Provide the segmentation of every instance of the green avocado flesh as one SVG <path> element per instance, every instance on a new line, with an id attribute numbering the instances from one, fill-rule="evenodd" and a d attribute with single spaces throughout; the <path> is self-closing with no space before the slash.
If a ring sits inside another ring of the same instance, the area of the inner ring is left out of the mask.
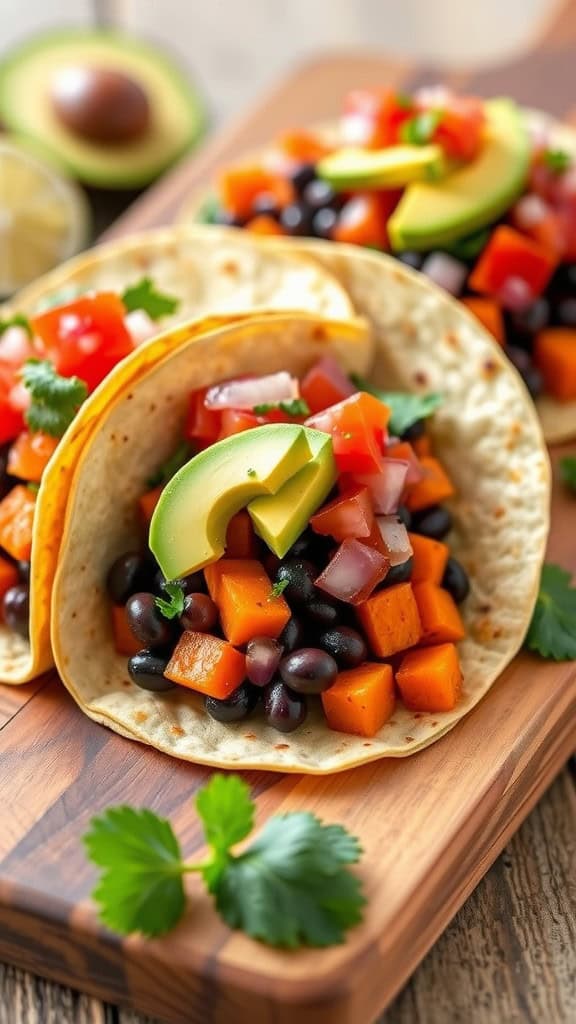
<path id="1" fill-rule="evenodd" d="M 388 222 L 388 233 L 393 250 L 428 250 L 438 247 L 445 247 L 456 240 L 473 233 L 500 217 L 523 191 L 528 173 L 530 154 L 529 138 L 522 113 L 513 101 L 503 98 L 486 102 L 487 136 L 482 150 L 476 159 L 447 175 L 441 182 L 419 182 L 409 185 Z"/>
<path id="2" fill-rule="evenodd" d="M 189 574 L 220 558 L 224 554 L 227 525 L 231 517 L 260 495 L 274 495 L 314 457 L 307 439 L 308 429 L 296 424 L 272 424 L 248 430 L 216 443 L 193 458 L 174 476 L 162 493 L 150 524 L 149 545 L 166 579 L 175 579 Z"/>
<path id="3" fill-rule="evenodd" d="M 307 526 L 312 515 L 322 503 L 335 483 L 337 475 L 331 435 L 305 427 L 306 438 L 312 454 L 312 460 L 289 479 L 275 495 L 256 498 L 247 506 L 255 531 L 278 557 L 282 558 Z"/>
<path id="4" fill-rule="evenodd" d="M 443 151 L 437 144 L 420 146 L 404 145 L 392 146 L 382 150 L 366 150 L 354 148 L 346 148 L 338 150 L 319 161 L 316 168 L 317 175 L 328 183 L 336 190 L 348 190 L 358 188 L 392 188 L 401 187 L 415 181 L 424 180 L 435 180 L 443 175 L 445 164 Z"/>
<path id="5" fill-rule="evenodd" d="M 0 63 L 0 120 L 13 134 L 34 144 L 36 149 L 53 158 L 73 176 L 86 184 L 106 188 L 130 188 L 146 185 L 194 144 L 202 134 L 205 118 L 203 104 L 187 78 L 172 61 L 146 42 L 109 30 L 71 30 L 42 34 L 12 50 Z M 88 141 L 68 129 L 59 119 L 52 106 L 51 92 L 55 75 L 64 68 L 73 66 L 120 71 L 138 83 L 146 93 L 151 109 L 151 125 L 142 137 L 127 143 L 104 144 Z"/>

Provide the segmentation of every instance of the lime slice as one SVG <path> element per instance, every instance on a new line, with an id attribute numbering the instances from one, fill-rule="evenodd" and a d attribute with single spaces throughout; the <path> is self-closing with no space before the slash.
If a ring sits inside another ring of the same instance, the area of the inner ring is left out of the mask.
<path id="1" fill-rule="evenodd" d="M 25 149 L 2 137 L 0 143 L 0 296 L 6 297 L 80 250 L 87 243 L 89 219 L 87 203 L 80 189 L 51 165 L 45 163 Z"/>

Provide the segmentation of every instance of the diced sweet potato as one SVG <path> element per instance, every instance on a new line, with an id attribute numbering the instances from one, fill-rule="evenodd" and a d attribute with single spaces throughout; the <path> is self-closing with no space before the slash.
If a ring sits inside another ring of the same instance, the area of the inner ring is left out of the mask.
<path id="1" fill-rule="evenodd" d="M 367 663 L 363 665 L 340 673 L 332 686 L 320 695 L 329 727 L 337 731 L 368 737 L 374 736 L 391 716 L 395 705 L 394 679 L 391 666 L 386 664 Z"/>
<path id="2" fill-rule="evenodd" d="M 412 584 L 426 581 L 440 585 L 445 570 L 449 555 L 449 549 L 447 545 L 437 540 L 417 534 L 409 533 L 409 537 L 413 553 L 413 566 L 411 580 Z"/>
<path id="3" fill-rule="evenodd" d="M 417 604 L 410 583 L 401 583 L 382 590 L 373 595 L 355 609 L 372 651 L 378 657 L 385 658 L 415 645 L 420 641 L 422 630 Z"/>
<path id="4" fill-rule="evenodd" d="M 8 473 L 14 476 L 26 481 L 39 483 L 46 467 L 58 444 L 58 439 L 49 435 L 39 432 L 24 431 L 16 439 L 9 450 L 7 468 Z"/>
<path id="5" fill-rule="evenodd" d="M 30 561 L 36 495 L 27 487 L 23 485 L 16 485 L 0 502 L 0 546 L 10 555 L 17 560 Z"/>
<path id="6" fill-rule="evenodd" d="M 456 705 L 461 694 L 462 674 L 457 651 L 453 644 L 446 643 L 440 645 L 409 652 L 405 655 L 396 674 L 396 680 L 403 702 L 410 710 L 426 712 L 439 712 L 452 710 Z"/>
<path id="7" fill-rule="evenodd" d="M 465 634 L 465 628 L 457 607 L 449 592 L 431 582 L 426 582 L 415 583 L 413 588 L 422 626 L 422 636 L 420 640 L 420 645 L 439 644 L 462 640 Z"/>
<path id="8" fill-rule="evenodd" d="M 213 635 L 186 631 L 181 636 L 164 673 L 166 678 L 198 692 L 220 699 L 226 699 L 245 679 L 245 656 L 229 643 Z"/>
<path id="9" fill-rule="evenodd" d="M 453 496 L 455 492 L 454 488 L 446 472 L 438 460 L 432 456 L 425 456 L 420 458 L 420 463 L 423 474 L 421 480 L 409 486 L 406 493 L 405 503 L 410 511 L 420 511 L 433 505 L 442 503 Z"/>
<path id="10" fill-rule="evenodd" d="M 204 570 L 210 595 L 218 606 L 223 632 L 231 644 L 242 645 L 255 636 L 266 636 L 277 638 L 292 615 L 283 596 L 274 597 L 271 582 L 262 565 L 254 560 L 222 559 Z"/>
<path id="11" fill-rule="evenodd" d="M 554 327 L 541 331 L 536 338 L 534 348 L 534 360 L 543 377 L 546 391 L 551 395 L 561 401 L 567 401 L 576 399 L 576 329 L 570 328 Z"/>

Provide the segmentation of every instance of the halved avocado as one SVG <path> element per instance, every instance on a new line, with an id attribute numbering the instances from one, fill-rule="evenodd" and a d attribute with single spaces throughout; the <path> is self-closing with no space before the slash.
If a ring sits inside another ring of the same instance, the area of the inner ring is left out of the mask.
<path id="1" fill-rule="evenodd" d="M 205 121 L 203 104 L 188 79 L 170 59 L 147 43 L 111 30 L 69 30 L 41 35 L 12 50 L 0 63 L 0 119 L 13 134 L 31 142 L 57 160 L 76 178 L 86 184 L 106 188 L 133 188 L 146 185 L 193 145 L 202 133 Z M 80 68 L 86 67 L 123 73 L 140 86 L 146 94 L 150 108 L 149 126 L 142 136 L 129 142 L 106 144 L 90 141 L 67 128 L 55 112 L 52 97 L 55 75 L 69 67 Z"/>

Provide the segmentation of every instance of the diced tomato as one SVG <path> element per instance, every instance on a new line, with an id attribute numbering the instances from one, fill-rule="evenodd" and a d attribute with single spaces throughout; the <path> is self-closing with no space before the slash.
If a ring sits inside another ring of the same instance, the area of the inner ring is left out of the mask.
<path id="1" fill-rule="evenodd" d="M 0 603 L 6 592 L 12 587 L 18 584 L 19 580 L 19 575 L 18 570 L 15 564 L 0 556 Z"/>
<path id="2" fill-rule="evenodd" d="M 4 444 L 18 435 L 25 427 L 22 409 L 17 407 L 13 400 L 13 394 L 18 385 L 15 380 L 13 368 L 0 363 L 0 444 Z"/>
<path id="3" fill-rule="evenodd" d="M 143 524 L 146 528 L 150 524 L 153 514 L 162 492 L 164 486 L 160 485 L 143 494 L 139 499 L 139 508 Z"/>
<path id="4" fill-rule="evenodd" d="M 17 438 L 11 447 L 8 456 L 7 471 L 11 475 L 30 482 L 40 482 L 45 468 L 59 443 L 57 439 L 41 432 L 35 432 L 23 431 Z"/>
<path id="5" fill-rule="evenodd" d="M 555 254 L 560 259 L 566 246 L 565 230 L 561 215 L 539 196 L 527 193 L 512 208 L 510 212 L 510 219 L 515 228 Z"/>
<path id="6" fill-rule="evenodd" d="M 442 106 L 440 121 L 430 141 L 442 146 L 447 155 L 455 160 L 470 161 L 478 154 L 482 146 L 486 118 L 482 101 L 474 97 L 468 96 L 451 96 L 449 102 Z"/>
<path id="7" fill-rule="evenodd" d="M 39 314 L 31 320 L 32 327 L 40 340 L 43 356 L 51 361 L 59 374 L 65 376 L 77 376 L 83 380 L 91 392 L 117 364 L 134 350 L 133 340 L 124 323 L 125 309 L 120 298 L 116 293 L 103 293 L 87 295 L 65 305 L 53 308 Z"/>
<path id="8" fill-rule="evenodd" d="M 375 473 L 380 471 L 382 463 L 382 449 L 387 433 L 387 427 L 390 413 L 388 408 L 371 395 L 364 392 L 358 392 L 345 400 L 306 420 L 306 425 L 325 432 L 332 436 L 335 459 L 339 471 L 343 473 Z"/>
<path id="9" fill-rule="evenodd" d="M 345 243 L 388 249 L 389 245 L 387 223 L 399 199 L 401 193 L 395 189 L 385 192 L 356 192 L 342 207 L 337 222 L 332 231 L 333 240 Z"/>
<path id="10" fill-rule="evenodd" d="M 221 171 L 218 178 L 218 194 L 223 207 L 233 215 L 244 220 L 251 216 L 254 201 L 258 195 L 265 193 L 272 195 L 280 208 L 288 204 L 295 198 L 293 188 L 289 180 L 283 176 L 260 164 L 248 163 L 233 166 Z"/>
<path id="11" fill-rule="evenodd" d="M 259 417 L 252 413 L 246 410 L 240 410 L 226 409 L 221 411 L 221 423 L 220 432 L 217 438 L 220 440 L 241 432 L 257 427 L 259 425 Z"/>
<path id="12" fill-rule="evenodd" d="M 369 538 L 374 525 L 374 513 L 368 488 L 363 486 L 356 486 L 343 493 L 338 497 L 321 508 L 311 517 L 310 526 L 315 532 L 325 536 L 331 536 L 338 541 L 342 541 L 348 538 Z"/>
<path id="13" fill-rule="evenodd" d="M 312 414 L 322 411 L 341 401 L 355 392 L 355 388 L 336 361 L 330 357 L 325 357 L 315 364 L 307 373 L 302 380 L 300 386 L 301 395 L 308 405 Z"/>
<path id="14" fill-rule="evenodd" d="M 16 485 L 0 502 L 0 546 L 10 555 L 17 560 L 30 561 L 34 515 L 36 496 L 29 488 L 23 485 Z"/>
<path id="15" fill-rule="evenodd" d="M 507 225 L 500 225 L 493 231 L 489 241 L 479 258 L 469 278 L 469 284 L 472 289 L 482 294 L 497 296 L 505 282 L 512 277 L 521 279 L 527 284 L 532 294 L 537 297 L 544 291 L 552 275 L 558 260 L 551 252 Z"/>
<path id="16" fill-rule="evenodd" d="M 315 163 L 330 152 L 330 147 L 313 132 L 306 130 L 293 130 L 282 133 L 276 141 L 275 145 L 283 154 L 296 163 Z"/>
<path id="17" fill-rule="evenodd" d="M 401 125 L 414 114 L 414 104 L 411 98 L 391 89 L 358 89 L 350 92 L 345 99 L 342 127 L 342 135 L 347 144 L 377 149 L 386 147 L 399 141 Z"/>
<path id="18" fill-rule="evenodd" d="M 188 417 L 184 433 L 187 439 L 211 443 L 218 439 L 221 428 L 221 411 L 207 409 L 204 403 L 208 388 L 203 388 L 191 393 Z"/>
<path id="19" fill-rule="evenodd" d="M 556 211 L 561 227 L 563 242 L 563 259 L 567 262 L 576 262 L 576 195 L 572 196 L 567 196 L 559 202 Z"/>

